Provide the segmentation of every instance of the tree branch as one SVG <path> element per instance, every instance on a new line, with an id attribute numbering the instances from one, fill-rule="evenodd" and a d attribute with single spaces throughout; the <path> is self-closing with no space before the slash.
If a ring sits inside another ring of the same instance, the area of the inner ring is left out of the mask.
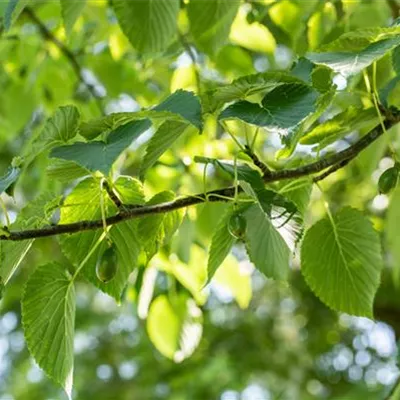
<path id="1" fill-rule="evenodd" d="M 314 174 L 328 170 L 314 180 L 319 181 L 345 165 L 353 159 L 363 150 L 379 138 L 384 132 L 383 127 L 379 125 L 360 139 L 353 145 L 335 154 L 327 156 L 315 162 L 293 169 L 275 171 L 271 171 L 264 179 L 265 183 L 297 178 Z M 226 201 L 226 197 L 233 197 L 235 191 L 235 187 L 226 187 L 228 188 L 219 189 L 196 195 L 179 198 L 176 200 L 155 205 L 145 206 L 126 206 L 113 216 L 106 218 L 107 225 L 111 225 L 128 220 L 142 217 L 148 215 L 164 213 L 202 203 L 209 201 Z M 103 227 L 103 220 L 95 220 L 93 221 L 81 221 L 74 223 L 46 226 L 38 229 L 18 231 L 12 231 L 6 236 L 0 236 L 0 240 L 5 241 L 20 241 L 57 235 L 99 229 Z M 400 121 L 400 113 L 393 114 L 388 112 L 384 124 L 386 129 L 390 128 Z"/>
<path id="2" fill-rule="evenodd" d="M 78 79 L 87 89 L 95 100 L 98 108 L 101 114 L 105 116 L 105 112 L 99 96 L 96 91 L 95 85 L 89 83 L 84 79 L 83 75 L 82 68 L 75 55 L 71 49 L 69 48 L 54 35 L 39 18 L 35 13 L 31 7 L 25 7 L 23 12 L 37 27 L 40 33 L 44 39 L 49 41 L 53 43 L 61 52 L 67 59 L 71 65 Z"/>

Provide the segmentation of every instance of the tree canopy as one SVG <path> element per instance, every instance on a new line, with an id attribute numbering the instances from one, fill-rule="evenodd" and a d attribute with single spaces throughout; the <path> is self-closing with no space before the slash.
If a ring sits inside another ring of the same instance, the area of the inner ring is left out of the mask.
<path id="1" fill-rule="evenodd" d="M 400 188 L 397 184 L 400 172 L 400 4 L 395 0 L 380 1 L 314 0 L 11 0 L 0 2 L 0 359 L 1 399 L 97 398 L 102 399 L 337 399 L 400 399 L 396 343 L 400 331 Z"/>

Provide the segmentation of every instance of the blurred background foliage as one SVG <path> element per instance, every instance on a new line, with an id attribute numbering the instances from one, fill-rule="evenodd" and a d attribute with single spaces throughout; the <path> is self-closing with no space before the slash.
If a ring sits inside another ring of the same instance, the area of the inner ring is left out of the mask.
<path id="1" fill-rule="evenodd" d="M 243 247 L 237 246 L 208 287 L 201 288 L 210 238 L 226 205 L 206 204 L 188 210 L 184 222 L 165 256 L 156 257 L 146 269 L 137 269 L 131 279 L 121 305 L 82 281 L 77 290 L 76 352 L 74 395 L 76 399 L 266 400 L 271 399 L 383 399 L 389 393 L 399 374 L 396 343 L 400 333 L 399 282 L 394 259 L 388 252 L 381 288 L 375 303 L 375 321 L 339 315 L 320 303 L 305 285 L 295 262 L 289 285 L 271 281 L 262 276 L 245 260 Z M 133 111 L 152 106 L 179 88 L 198 92 L 247 74 L 289 68 L 304 54 L 353 29 L 390 25 L 398 15 L 399 5 L 395 0 L 358 0 L 328 1 L 311 0 L 243 1 L 233 23 L 228 42 L 215 52 L 195 47 L 188 31 L 188 17 L 183 9 L 178 16 L 180 34 L 165 52 L 152 57 L 135 51 L 120 28 L 107 0 L 88 0 L 69 35 L 65 33 L 59 1 L 33 1 L 29 12 L 24 11 L 12 28 L 0 36 L 0 172 L 4 171 L 14 156 L 24 154 L 29 139 L 42 127 L 43 123 L 60 105 L 75 104 L 85 120 L 99 117 L 101 108 L 108 112 Z M 27 278 L 34 266 L 54 260 L 67 264 L 55 239 L 38 240 L 8 287 L 0 304 L 0 399 L 36 400 L 65 398 L 63 392 L 46 378 L 28 355 L 21 328 L 19 299 Z M 201 136 L 188 135 L 166 153 L 148 173 L 145 190 L 150 194 L 166 190 L 186 194 L 203 191 L 203 168 L 192 161 L 195 154 L 222 159 L 232 158 L 234 144 L 210 117 Z M 383 137 L 351 164 L 326 180 L 321 186 L 333 209 L 348 205 L 367 211 L 379 231 L 383 231 L 389 199 L 377 193 L 377 178 L 392 162 L 386 153 L 387 138 Z M 44 154 L 26 169 L 15 190 L 15 202 L 3 195 L 9 209 L 15 212 L 44 188 L 60 189 L 60 185 L 43 172 L 49 159 Z M 191 305 L 197 330 L 188 332 L 188 348 L 175 351 L 169 343 L 175 339 L 174 314 L 168 302 L 189 293 L 197 302 Z M 364 81 L 357 76 L 347 80 L 339 75 L 333 78 L 340 91 L 325 118 L 351 106 L 369 102 Z M 138 176 L 144 149 L 136 144 L 117 163 L 122 174 Z M 79 81 L 70 61 L 56 44 L 46 39 L 32 12 L 53 35 L 71 51 L 81 67 L 82 76 Z M 266 133 L 258 138 L 263 158 L 274 164 L 276 151 L 281 147 L 279 137 Z M 324 200 L 315 189 L 307 215 L 308 226 L 324 215 Z M 390 60 L 386 57 L 377 63 L 377 87 L 382 87 L 392 76 Z M 210 190 L 230 182 L 221 172 L 208 168 L 206 185 Z M 240 138 L 253 128 L 241 122 L 230 122 Z M 293 158 L 308 156 L 309 150 L 300 145 Z M 391 133 L 396 151 L 400 149 L 396 127 Z M 336 150 L 347 145 L 344 138 L 329 149 Z M 0 15 L 5 11 L 5 1 L 0 3 Z"/>

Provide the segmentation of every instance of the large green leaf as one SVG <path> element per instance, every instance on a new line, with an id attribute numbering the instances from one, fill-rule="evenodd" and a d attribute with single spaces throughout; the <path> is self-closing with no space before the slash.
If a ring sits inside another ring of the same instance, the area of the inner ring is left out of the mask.
<path id="1" fill-rule="evenodd" d="M 346 33 L 332 43 L 324 46 L 317 52 L 307 54 L 307 58 L 317 64 L 321 64 L 329 67 L 335 71 L 344 75 L 353 75 L 361 71 L 382 57 L 396 47 L 400 45 L 400 27 L 367 29 Z"/>
<path id="2" fill-rule="evenodd" d="M 73 358 L 75 311 L 75 291 L 73 283 L 64 266 L 56 263 L 52 263 L 38 267 L 28 280 L 22 300 L 22 320 L 26 341 L 30 352 L 38 364 L 51 378 L 64 387 L 67 394 L 71 398 L 73 374 Z"/>
<path id="3" fill-rule="evenodd" d="M 158 125 L 167 120 L 190 123 L 198 129 L 202 130 L 202 118 L 201 105 L 198 97 L 191 92 L 183 90 L 177 90 L 160 103 L 151 109 L 134 112 L 126 112 L 114 113 L 98 119 L 88 122 L 82 123 L 80 127 L 80 134 L 87 139 L 91 140 L 102 134 L 106 133 L 130 122 L 145 119 L 149 119 Z"/>
<path id="4" fill-rule="evenodd" d="M 270 72 L 254 74 L 238 78 L 230 84 L 225 85 L 221 85 L 216 88 L 205 93 L 202 97 L 202 101 L 204 112 L 213 113 L 225 104 L 238 100 L 244 100 L 255 95 L 265 94 L 278 87 L 285 84 L 292 83 L 304 85 L 304 82 L 300 79 L 285 72 L 280 72 Z"/>
<path id="5" fill-rule="evenodd" d="M 124 150 L 145 131 L 151 126 L 150 120 L 143 120 L 141 121 L 133 121 L 119 127 L 110 133 L 105 141 L 95 141 L 87 143 L 81 142 L 77 142 L 71 145 L 57 147 L 53 149 L 50 155 L 52 157 L 73 161 L 85 168 L 91 171 L 100 171 L 107 175 L 110 171 L 113 164 Z"/>
<path id="6" fill-rule="evenodd" d="M 268 277 L 278 280 L 286 280 L 289 272 L 289 266 L 290 250 L 283 238 L 273 225 L 269 217 L 258 203 L 250 207 L 244 214 L 247 222 L 246 237 L 246 247 L 250 260 L 254 263 L 255 267 Z"/>
<path id="7" fill-rule="evenodd" d="M 62 16 L 64 21 L 64 25 L 68 36 L 71 33 L 74 25 L 86 4 L 86 0 L 61 0 L 61 4 Z"/>
<path id="8" fill-rule="evenodd" d="M 196 305 L 192 299 L 188 298 L 184 293 L 171 299 L 164 295 L 158 296 L 151 304 L 147 320 L 147 329 L 150 339 L 157 349 L 165 356 L 177 362 L 181 362 L 192 354 L 199 344 L 202 334 L 202 324 L 203 320 L 201 310 Z"/>
<path id="9" fill-rule="evenodd" d="M 317 91 L 311 87 L 304 84 L 291 83 L 280 85 L 265 95 L 262 101 L 262 107 L 257 104 L 246 101 L 240 101 L 230 106 L 222 112 L 219 118 L 222 120 L 227 119 L 239 119 L 258 126 L 267 127 L 270 129 L 275 129 L 282 133 L 286 133 L 298 125 L 316 109 L 316 102 L 319 95 Z"/>
<path id="10" fill-rule="evenodd" d="M 300 143 L 309 145 L 314 144 L 319 144 L 318 149 L 323 149 L 323 148 L 353 131 L 368 127 L 371 129 L 379 123 L 379 119 L 375 108 L 361 109 L 353 107 L 349 107 L 349 108 L 323 123 L 319 124 L 300 139 Z"/>
<path id="11" fill-rule="evenodd" d="M 123 150 L 127 147 L 151 126 L 150 118 L 159 121 L 166 121 L 161 127 L 150 142 L 142 168 L 142 172 L 153 164 L 162 153 L 179 137 L 189 124 L 200 130 L 202 126 L 200 101 L 192 92 L 178 90 L 152 109 L 133 113 L 122 113 L 112 114 L 104 118 L 89 123 L 81 124 L 80 133 L 86 137 L 92 139 L 103 133 L 113 129 L 108 135 L 105 141 L 77 142 L 71 145 L 58 147 L 51 152 L 51 156 L 75 162 L 88 170 L 95 171 L 99 170 L 105 174 L 109 172 L 111 167 Z"/>
<path id="12" fill-rule="evenodd" d="M 177 26 L 178 14 L 180 7 L 180 0 L 137 0 L 133 1 L 119 0 L 112 0 L 113 8 L 123 31 L 135 48 L 140 52 L 146 52 L 153 53 L 163 51 L 170 43 L 176 34 Z"/>
<path id="13" fill-rule="evenodd" d="M 208 265 L 208 282 L 212 279 L 217 270 L 226 258 L 230 252 L 233 245 L 235 241 L 234 237 L 229 233 L 228 226 L 229 220 L 233 213 L 233 209 L 234 208 L 230 207 L 225 214 L 221 219 L 212 237 L 211 244 L 209 252 Z"/>
<path id="14" fill-rule="evenodd" d="M 220 49 L 227 41 L 232 24 L 238 10 L 240 4 L 240 0 L 191 0 L 187 7 L 188 16 L 190 24 L 190 31 L 199 49 L 208 53 L 214 53 Z"/>
<path id="15" fill-rule="evenodd" d="M 369 220 L 363 216 L 360 211 L 350 208 L 345 208 L 336 215 L 323 219 L 310 228 L 305 235 L 301 250 L 301 269 L 307 283 L 316 295 L 327 305 L 335 310 L 358 316 L 364 316 L 372 318 L 373 312 L 373 300 L 380 282 L 380 275 L 382 268 L 382 258 L 380 241 Z"/>

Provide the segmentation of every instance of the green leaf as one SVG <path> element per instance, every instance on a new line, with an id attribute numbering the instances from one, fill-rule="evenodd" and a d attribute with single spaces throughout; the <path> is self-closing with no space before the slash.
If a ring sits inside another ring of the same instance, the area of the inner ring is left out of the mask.
<path id="1" fill-rule="evenodd" d="M 38 267 L 30 277 L 26 285 L 22 300 L 22 320 L 26 341 L 30 352 L 38 364 L 47 374 L 64 388 L 69 398 L 71 397 L 73 374 L 73 357 L 75 310 L 75 291 L 73 282 L 63 266 L 55 262 Z"/>
<path id="2" fill-rule="evenodd" d="M 147 254 L 148 260 L 156 254 L 160 246 L 170 239 L 181 224 L 183 216 L 182 211 L 179 210 L 175 210 L 168 213 L 157 214 L 151 215 L 141 218 L 138 224 L 138 233 L 141 242 Z M 169 191 L 165 191 L 157 194 L 150 199 L 145 205 L 155 205 L 175 200 L 175 194 Z"/>
<path id="3" fill-rule="evenodd" d="M 61 0 L 61 8 L 63 20 L 67 35 L 69 35 L 72 33 L 73 27 L 76 21 L 82 12 L 86 4 L 86 0 Z"/>
<path id="4" fill-rule="evenodd" d="M 80 134 L 87 139 L 91 140 L 102 134 L 115 129 L 130 122 L 145 119 L 149 119 L 158 125 L 167 120 L 190 123 L 198 129 L 202 130 L 202 116 L 201 105 L 198 97 L 191 92 L 183 90 L 178 90 L 169 96 L 159 104 L 151 109 L 134 112 L 126 112 L 114 113 L 98 119 L 88 122 L 82 123 L 80 127 Z"/>
<path id="5" fill-rule="evenodd" d="M 400 75 L 397 75 L 388 82 L 384 87 L 379 90 L 379 97 L 381 101 L 381 102 L 385 107 L 389 107 L 390 103 L 390 97 L 392 97 L 393 92 L 395 97 L 398 91 L 398 85 L 400 81 Z"/>
<path id="6" fill-rule="evenodd" d="M 358 73 L 382 57 L 396 47 L 400 45 L 400 27 L 392 27 L 390 28 L 377 28 L 367 29 L 346 33 L 333 42 L 324 46 L 317 52 L 307 54 L 307 58 L 316 64 L 321 64 L 329 67 L 336 72 L 346 75 L 353 75 Z"/>
<path id="7" fill-rule="evenodd" d="M 145 155 L 142 163 L 141 168 L 140 176 L 143 177 L 148 169 L 153 166 L 163 153 L 168 150 L 179 137 L 187 130 L 188 124 L 186 123 L 175 121 L 166 121 L 160 126 L 156 132 L 152 137 L 149 142 L 147 146 Z"/>
<path id="8" fill-rule="evenodd" d="M 158 296 L 151 304 L 146 324 L 149 337 L 152 342 L 161 354 L 177 362 L 181 362 L 192 354 L 200 342 L 202 334 L 202 327 L 203 319 L 201 310 L 195 304 L 193 300 L 182 294 L 170 300 L 167 296 L 163 295 Z"/>
<path id="9" fill-rule="evenodd" d="M 244 100 L 252 96 L 263 94 L 265 94 L 282 85 L 290 83 L 304 85 L 304 82 L 300 79 L 285 72 L 265 72 L 242 77 L 235 80 L 230 84 L 225 85 L 221 85 L 215 89 L 206 92 L 202 97 L 202 102 L 205 113 L 213 113 L 221 108 L 224 104 L 239 100 Z"/>
<path id="10" fill-rule="evenodd" d="M 16 20 L 25 7 L 26 6 L 27 6 L 30 0 L 8 0 L 7 7 L 5 10 L 4 18 L 6 31 L 10 29 L 11 26 Z"/>
<path id="11" fill-rule="evenodd" d="M 288 135 L 281 137 L 282 141 L 285 146 L 284 148 L 278 151 L 276 157 L 279 159 L 284 159 L 290 157 L 293 153 L 300 139 L 303 135 L 313 124 L 317 122 L 320 117 L 328 108 L 334 99 L 336 93 L 335 88 L 331 88 L 331 89 L 322 94 L 317 100 L 315 107 L 315 111 L 307 117 L 297 126 L 293 129 L 288 132 Z"/>
<path id="12" fill-rule="evenodd" d="M 133 1 L 119 0 L 112 0 L 112 5 L 122 30 L 137 51 L 147 53 L 154 53 L 162 51 L 166 49 L 176 35 L 177 27 L 178 15 L 180 7 L 180 0 L 137 0 Z"/>
<path id="13" fill-rule="evenodd" d="M 332 82 L 333 72 L 330 68 L 323 66 L 317 66 L 317 67 L 313 69 L 311 76 L 312 80 L 312 84 L 314 88 L 316 88 L 319 92 L 324 93 L 331 89 L 332 85 Z"/>
<path id="14" fill-rule="evenodd" d="M 375 108 L 361 109 L 353 107 L 349 107 L 348 109 L 338 114 L 332 118 L 320 124 L 319 124 L 300 139 L 300 143 L 308 145 L 319 144 L 318 149 L 319 151 L 328 145 L 340 139 L 351 132 L 362 129 L 366 127 L 372 128 L 380 122 Z"/>
<path id="15" fill-rule="evenodd" d="M 246 101 L 240 101 L 230 106 L 222 112 L 219 118 L 222 120 L 227 119 L 239 119 L 258 126 L 267 127 L 270 129 L 276 129 L 282 133 L 286 133 L 298 125 L 308 116 L 315 111 L 318 92 L 307 85 L 303 84 L 282 84 L 265 95 L 262 101 L 263 108 L 257 104 Z"/>
<path id="16" fill-rule="evenodd" d="M 119 127 L 110 133 L 105 142 L 101 141 L 95 141 L 87 143 L 81 142 L 77 142 L 71 145 L 56 147 L 51 152 L 50 157 L 58 158 L 75 162 L 81 166 L 91 171 L 100 171 L 106 175 L 109 173 L 112 166 L 122 152 L 135 140 L 151 126 L 150 120 L 141 120 L 128 123 Z"/>
<path id="17" fill-rule="evenodd" d="M 255 266 L 259 270 L 268 277 L 278 280 L 286 280 L 289 272 L 289 265 L 290 251 L 285 241 L 273 225 L 270 219 L 259 204 L 251 206 L 244 214 L 247 221 L 246 238 L 246 247 L 250 260 Z"/>
<path id="18" fill-rule="evenodd" d="M 181 117 L 182 119 L 187 121 L 201 131 L 202 127 L 202 114 L 201 105 L 198 97 L 191 92 L 183 90 L 178 90 L 169 96 L 162 102 L 158 105 L 153 108 L 152 111 L 157 112 L 169 112 L 177 115 Z"/>
<path id="19" fill-rule="evenodd" d="M 392 57 L 392 62 L 393 68 L 397 75 L 400 75 L 400 46 L 398 46 L 393 50 Z"/>
<path id="20" fill-rule="evenodd" d="M 10 226 L 10 230 L 25 230 L 38 228 L 43 225 L 48 223 L 48 217 L 46 213 L 46 205 L 50 202 L 54 200 L 54 193 L 48 192 L 39 196 L 27 204 L 18 215 L 16 221 Z M 33 244 L 34 240 L 27 240 L 25 241 L 12 242 L 10 241 L 0 241 L 0 277 L 3 284 L 7 284 L 15 272 L 18 268 Z"/>
<path id="21" fill-rule="evenodd" d="M 400 277 L 400 237 L 399 232 L 400 210 L 400 186 L 394 192 L 391 197 L 389 207 L 387 213 L 385 224 L 385 235 L 388 247 L 388 251 L 389 250 L 394 260 L 393 265 L 394 269 L 393 270 L 394 276 L 398 284 Z"/>
<path id="22" fill-rule="evenodd" d="M 264 183 L 261 175 L 258 171 L 252 168 L 246 164 L 236 164 L 236 171 L 238 180 L 242 180 L 249 183 L 254 187 L 264 187 Z M 212 158 L 207 157 L 195 156 L 194 159 L 195 162 L 205 164 L 211 164 L 216 167 L 229 174 L 231 178 L 235 178 L 235 167 L 234 162 L 222 161 Z"/>
<path id="23" fill-rule="evenodd" d="M 117 192 L 118 196 L 124 204 L 131 205 L 145 205 L 145 197 L 143 187 L 140 181 L 129 176 L 119 176 L 113 186 L 114 190 Z"/>
<path id="24" fill-rule="evenodd" d="M 372 318 L 373 314 L 373 300 L 380 283 L 380 275 L 382 268 L 382 260 L 380 240 L 368 219 L 364 217 L 360 211 L 350 208 L 344 208 L 337 214 L 319 221 L 308 230 L 304 238 L 301 250 L 301 269 L 307 283 L 316 295 L 327 305 L 335 310 L 354 315 Z"/>
<path id="25" fill-rule="evenodd" d="M 223 287 L 226 290 L 230 291 L 232 295 L 241 309 L 245 309 L 249 306 L 252 296 L 251 274 L 246 270 L 241 268 L 235 257 L 228 255 L 223 264 L 217 270 L 213 278 L 213 283 Z"/>
<path id="26" fill-rule="evenodd" d="M 137 235 L 137 221 L 131 220 L 114 225 L 111 229 L 109 235 L 116 247 L 118 260 L 117 274 L 109 283 L 104 283 L 97 279 L 95 269 L 97 260 L 106 247 L 103 242 L 86 263 L 82 272 L 87 279 L 101 290 L 119 301 L 130 274 L 136 266 L 136 261 L 140 251 L 139 239 Z M 106 214 L 110 215 L 115 208 L 104 191 L 100 192 L 100 184 L 98 179 L 88 178 L 78 184 L 65 200 L 61 212 L 60 223 L 70 223 L 85 220 L 101 219 L 100 197 L 103 192 Z M 82 232 L 71 235 L 64 235 L 59 238 L 62 250 L 73 265 L 78 266 L 86 256 L 88 252 L 94 245 L 102 234 L 102 230 Z M 121 200 L 125 204 L 144 204 L 143 190 L 140 182 L 128 177 L 120 177 L 113 185 Z"/>
<path id="27" fill-rule="evenodd" d="M 10 167 L 9 167 L 6 173 L 6 174 L 1 177 L 0 178 L 0 194 L 1 194 L 9 189 L 17 180 L 20 174 L 20 168 Z"/>
<path id="28" fill-rule="evenodd" d="M 287 181 L 283 181 L 279 189 L 279 193 L 289 200 L 293 202 L 303 217 L 305 215 L 309 205 L 312 189 L 313 183 L 311 179 L 307 178 L 302 178 L 294 180 Z"/>
<path id="29" fill-rule="evenodd" d="M 212 279 L 217 270 L 224 261 L 230 252 L 233 245 L 235 241 L 235 239 L 230 233 L 228 229 L 228 224 L 229 220 L 233 214 L 233 207 L 230 207 L 225 214 L 221 219 L 212 237 L 208 260 L 208 282 Z"/>
<path id="30" fill-rule="evenodd" d="M 72 161 L 68 161 L 60 159 L 50 159 L 48 165 L 46 169 L 47 176 L 51 179 L 59 180 L 60 182 L 67 183 L 86 176 L 90 175 L 90 171 L 84 168 Z"/>
<path id="31" fill-rule="evenodd" d="M 200 0 L 191 0 L 187 6 L 187 10 L 190 26 L 190 32 L 193 37 L 196 44 L 200 50 L 213 54 L 219 50 L 227 41 L 233 21 L 239 8 L 240 0 L 212 0 L 208 1 Z"/>
<path id="32" fill-rule="evenodd" d="M 25 151 L 25 156 L 29 160 L 31 160 L 39 154 L 52 148 L 57 145 L 67 142 L 75 137 L 78 131 L 80 116 L 78 109 L 74 106 L 64 106 L 57 109 L 54 115 L 47 120 L 42 130 L 33 139 L 27 147 Z"/>

